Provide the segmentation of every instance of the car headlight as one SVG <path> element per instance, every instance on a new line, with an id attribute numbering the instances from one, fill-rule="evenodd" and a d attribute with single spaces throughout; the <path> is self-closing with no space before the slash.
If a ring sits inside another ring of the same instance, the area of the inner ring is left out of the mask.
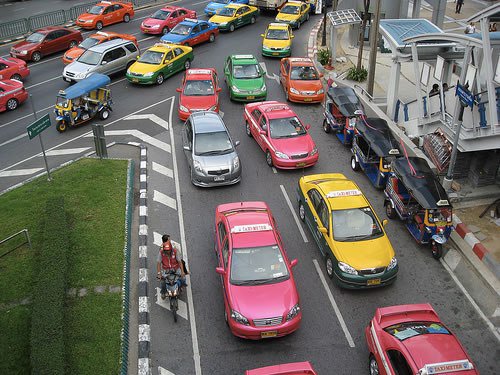
<path id="1" fill-rule="evenodd" d="M 294 88 L 290 88 L 290 92 L 294 93 L 295 94 L 299 94 L 299 91 Z"/>
<path id="2" fill-rule="evenodd" d="M 266 86 L 264 82 L 262 86 L 259 90 L 260 91 L 266 91 Z"/>
<path id="3" fill-rule="evenodd" d="M 189 112 L 188 108 L 187 108 L 184 106 L 183 105 L 179 105 L 179 109 L 184 112 Z"/>
<path id="4" fill-rule="evenodd" d="M 396 267 L 398 263 L 396 257 L 393 257 L 390 262 L 387 268 L 387 270 L 390 270 Z"/>
<path id="5" fill-rule="evenodd" d="M 310 153 L 310 156 L 313 156 L 318 153 L 318 151 L 317 147 L 314 147 Z"/>
<path id="6" fill-rule="evenodd" d="M 284 153 L 277 151 L 275 151 L 276 158 L 277 157 L 283 159 L 289 159 L 289 156 Z"/>
<path id="7" fill-rule="evenodd" d="M 238 312 L 234 310 L 231 310 L 231 318 L 237 322 L 244 325 L 249 325 L 249 323 L 248 319 Z"/>
<path id="8" fill-rule="evenodd" d="M 92 20 L 88 20 L 84 21 L 84 23 L 91 23 L 94 21 Z"/>
<path id="9" fill-rule="evenodd" d="M 154 74 L 154 72 L 147 72 L 149 73 L 145 73 L 144 76 L 145 77 L 152 77 Z"/>
<path id="10" fill-rule="evenodd" d="M 227 22 L 222 22 L 224 23 L 219 23 L 219 26 L 226 26 L 227 24 Z"/>
<path id="11" fill-rule="evenodd" d="M 235 86 L 233 85 L 232 84 L 231 88 L 234 92 L 238 92 L 238 93 L 242 91 Z"/>
<path id="12" fill-rule="evenodd" d="M 130 69 L 131 68 L 127 69 L 126 74 L 130 75 L 131 73 Z"/>
<path id="13" fill-rule="evenodd" d="M 215 111 L 217 109 L 217 105 L 215 105 L 211 107 L 207 110 L 211 111 Z"/>
<path id="14" fill-rule="evenodd" d="M 203 173 L 203 169 L 201 163 L 197 160 L 193 160 L 193 166 L 196 171 Z"/>
<path id="15" fill-rule="evenodd" d="M 320 95 L 318 94 L 323 94 L 324 92 L 323 88 L 319 90 L 315 93 L 317 94 Z"/>
<path id="16" fill-rule="evenodd" d="M 236 156 L 233 160 L 233 167 L 235 170 L 239 168 L 240 166 L 240 161 L 238 156 Z"/>
<path id="17" fill-rule="evenodd" d="M 160 28 L 160 25 L 156 24 L 158 25 L 154 25 L 150 27 L 153 29 L 157 29 Z"/>
<path id="18" fill-rule="evenodd" d="M 298 315 L 300 311 L 300 307 L 298 303 L 292 307 L 288 313 L 286 317 L 286 321 L 292 320 L 294 318 Z"/>
<path id="19" fill-rule="evenodd" d="M 341 270 L 342 271 L 349 274 L 356 275 L 358 274 L 357 270 L 355 269 L 351 266 L 347 264 L 342 262 L 338 262 L 338 265 Z"/>
<path id="20" fill-rule="evenodd" d="M 287 51 L 290 50 L 290 46 L 286 46 L 288 47 L 283 47 L 282 49 L 283 51 Z"/>
<path id="21" fill-rule="evenodd" d="M 21 55 L 27 55 L 28 51 L 27 50 L 23 50 L 19 52 Z"/>

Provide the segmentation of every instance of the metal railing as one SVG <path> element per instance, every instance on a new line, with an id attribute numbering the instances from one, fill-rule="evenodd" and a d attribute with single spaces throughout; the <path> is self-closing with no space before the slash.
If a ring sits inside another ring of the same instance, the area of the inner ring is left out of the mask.
<path id="1" fill-rule="evenodd" d="M 25 236 L 25 240 L 23 243 L 19 244 L 5 253 L 0 255 L 0 259 L 1 258 L 7 255 L 18 248 L 26 244 L 28 244 L 29 248 L 32 249 L 31 241 L 29 235 L 28 229 L 24 229 L 0 241 L 0 245 L 1 245 L 11 240 L 20 235 L 24 234 Z"/>
<path id="2" fill-rule="evenodd" d="M 360 90 L 362 94 L 366 96 L 369 100 L 369 101 L 374 103 L 377 104 L 384 103 L 386 102 L 386 98 L 384 97 L 376 97 L 372 95 L 364 88 L 356 84 L 353 87 Z"/>

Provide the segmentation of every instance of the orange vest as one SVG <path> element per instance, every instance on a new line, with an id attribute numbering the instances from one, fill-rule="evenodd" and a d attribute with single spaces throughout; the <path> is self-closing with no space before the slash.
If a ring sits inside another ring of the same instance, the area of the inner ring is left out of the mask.
<path id="1" fill-rule="evenodd" d="M 161 251 L 160 249 L 161 254 L 162 264 L 162 269 L 167 270 L 173 269 L 175 270 L 181 267 L 177 259 L 177 252 L 170 242 L 167 242 L 162 245 Z M 165 250 L 171 250 L 170 257 L 166 254 Z"/>

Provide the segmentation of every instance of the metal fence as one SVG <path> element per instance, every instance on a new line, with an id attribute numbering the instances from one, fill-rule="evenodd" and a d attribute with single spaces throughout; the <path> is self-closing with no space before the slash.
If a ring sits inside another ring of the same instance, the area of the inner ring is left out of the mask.
<path id="1" fill-rule="evenodd" d="M 28 19 L 28 23 L 31 29 L 34 30 L 48 26 L 56 26 L 65 24 L 68 20 L 66 19 L 66 15 L 64 9 L 55 11 L 44 13 L 38 15 L 30 16 Z"/>

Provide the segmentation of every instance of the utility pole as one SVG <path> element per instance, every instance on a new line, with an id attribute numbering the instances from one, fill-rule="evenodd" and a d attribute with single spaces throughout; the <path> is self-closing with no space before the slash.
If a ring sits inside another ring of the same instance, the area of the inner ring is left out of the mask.
<path id="1" fill-rule="evenodd" d="M 367 91 L 373 98 L 374 82 L 374 78 L 376 65 L 377 55 L 377 46 L 379 25 L 380 21 L 381 5 L 381 0 L 376 0 L 375 8 L 374 21 L 371 25 L 370 36 L 370 44 L 369 67 L 368 76 Z"/>
<path id="2" fill-rule="evenodd" d="M 327 17 L 327 13 L 326 0 L 322 0 L 323 21 L 322 40 L 321 44 L 322 46 L 326 46 L 326 33 Z"/>

